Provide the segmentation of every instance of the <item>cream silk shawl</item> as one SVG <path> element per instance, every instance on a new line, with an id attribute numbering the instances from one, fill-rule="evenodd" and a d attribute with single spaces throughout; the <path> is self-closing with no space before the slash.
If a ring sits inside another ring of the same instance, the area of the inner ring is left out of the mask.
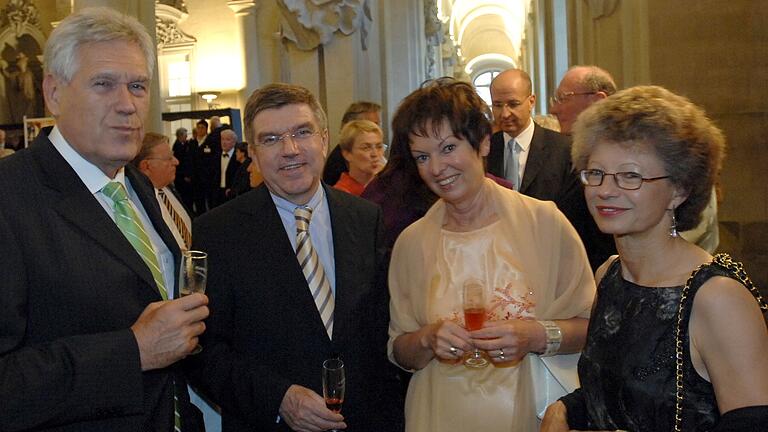
<path id="1" fill-rule="evenodd" d="M 523 272 L 536 301 L 536 317 L 540 320 L 568 319 L 574 317 L 588 317 L 595 294 L 595 285 L 584 248 L 576 232 L 554 203 L 536 200 L 500 186 L 487 179 L 482 187 L 488 188 L 500 220 L 504 252 L 518 261 L 512 264 Z M 439 199 L 424 217 L 405 229 L 394 246 L 389 273 L 389 287 L 391 295 L 388 352 L 390 360 L 394 363 L 393 342 L 401 334 L 413 332 L 435 321 L 429 309 L 429 294 L 440 281 L 439 263 L 445 262 L 440 241 L 445 212 L 445 202 Z M 442 412 L 461 405 L 462 394 L 457 390 L 457 380 L 466 382 L 462 390 L 473 391 L 472 381 L 479 382 L 491 376 L 493 366 L 478 371 L 467 369 L 460 365 L 443 364 L 434 358 L 424 369 L 415 372 L 409 388 L 406 404 L 406 420 L 408 432 L 460 430 L 461 412 Z M 529 354 L 517 367 L 513 394 L 494 393 L 487 397 L 514 397 L 514 413 L 487 413 L 488 425 L 480 425 L 483 431 L 510 430 L 498 416 L 512 419 L 515 431 L 537 430 L 531 363 L 533 354 Z M 465 409 L 483 410 L 475 404 Z M 460 399 L 446 402 L 446 397 Z"/>

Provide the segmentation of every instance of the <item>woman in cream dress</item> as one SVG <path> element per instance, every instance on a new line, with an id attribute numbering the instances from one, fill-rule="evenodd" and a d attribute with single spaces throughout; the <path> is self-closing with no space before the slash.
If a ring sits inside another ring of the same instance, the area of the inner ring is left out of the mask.
<path id="1" fill-rule="evenodd" d="M 486 106 L 469 84 L 444 79 L 425 85 L 406 98 L 395 113 L 393 146 L 404 146 L 412 156 L 412 175 L 418 175 L 440 198 L 424 217 L 403 231 L 395 244 L 390 269 L 391 315 L 388 350 L 391 360 L 402 368 L 414 371 L 406 399 L 406 431 L 536 431 L 537 425 L 533 390 L 531 357 L 539 353 L 549 355 L 578 352 L 584 342 L 588 315 L 596 289 L 586 255 L 576 232 L 552 202 L 539 201 L 504 188 L 484 177 L 483 158 L 489 151 L 491 129 Z M 483 328 L 469 333 L 464 327 L 461 289 L 467 281 L 481 282 L 485 288 L 488 317 Z M 488 354 L 492 365 L 477 369 L 464 367 L 462 358 L 476 348 Z"/>

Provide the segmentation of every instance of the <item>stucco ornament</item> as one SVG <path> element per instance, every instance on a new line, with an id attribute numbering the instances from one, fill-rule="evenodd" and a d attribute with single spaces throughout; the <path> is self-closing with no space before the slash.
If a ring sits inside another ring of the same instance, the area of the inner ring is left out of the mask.
<path id="1" fill-rule="evenodd" d="M 371 16 L 368 0 L 277 0 L 282 16 L 282 36 L 292 41 L 302 50 L 311 50 L 322 44 L 327 44 L 333 39 L 334 34 L 338 31 L 345 35 L 350 35 L 360 29 L 363 50 L 367 49 L 367 37 L 369 24 Z"/>
<path id="2" fill-rule="evenodd" d="M 12 28 L 16 36 L 19 37 L 25 32 L 24 29 L 25 25 L 29 25 L 35 27 L 39 27 L 39 17 L 37 9 L 31 0 L 10 0 L 2 12 L 4 16 L 4 23 Z"/>

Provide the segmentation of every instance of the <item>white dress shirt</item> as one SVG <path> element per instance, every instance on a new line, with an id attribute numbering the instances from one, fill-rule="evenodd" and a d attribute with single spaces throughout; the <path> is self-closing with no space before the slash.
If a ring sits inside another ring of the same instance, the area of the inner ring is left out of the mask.
<path id="1" fill-rule="evenodd" d="M 61 134 L 57 127 L 54 127 L 49 135 L 49 139 L 55 148 L 73 169 L 81 180 L 101 205 L 110 218 L 114 221 L 114 210 L 112 200 L 102 193 L 101 189 L 108 183 L 114 181 L 122 183 L 126 188 L 131 205 L 137 213 L 148 235 L 162 272 L 164 283 L 168 290 L 167 296 L 169 299 L 173 298 L 175 267 L 173 255 L 153 226 L 138 196 L 132 187 L 129 180 L 125 177 L 124 168 L 120 169 L 113 180 L 95 165 L 85 159 L 76 151 L 72 147 Z"/>
<path id="2" fill-rule="evenodd" d="M 226 188 L 226 171 L 234 152 L 234 148 L 227 152 L 223 152 L 220 158 L 220 165 L 221 169 L 220 176 L 220 188 Z M 228 157 L 224 157 L 225 154 Z"/>
<path id="3" fill-rule="evenodd" d="M 519 167 L 518 174 L 521 184 L 524 177 L 524 173 L 529 153 L 531 143 L 534 131 L 534 123 L 531 118 L 528 125 L 517 137 L 513 137 L 505 132 L 503 133 L 504 139 L 504 172 L 506 172 L 506 168 L 512 161 L 512 155 L 507 144 L 511 139 L 515 138 L 521 149 L 521 150 L 518 156 L 518 163 Z"/>
<path id="4" fill-rule="evenodd" d="M 335 264 L 332 227 L 329 208 L 323 187 L 319 185 L 317 191 L 306 205 L 313 209 L 309 227 L 309 232 L 312 245 L 318 255 L 335 296 Z M 295 252 L 296 248 L 296 225 L 294 211 L 297 205 L 269 192 L 276 206 L 287 235 Z"/>

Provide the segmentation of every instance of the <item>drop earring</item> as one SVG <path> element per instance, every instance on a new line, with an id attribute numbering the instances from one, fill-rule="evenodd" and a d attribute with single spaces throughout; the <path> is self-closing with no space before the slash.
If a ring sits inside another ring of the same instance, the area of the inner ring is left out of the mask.
<path id="1" fill-rule="evenodd" d="M 674 206 L 668 211 L 671 211 L 671 216 L 672 220 L 669 232 L 670 237 L 675 238 L 679 237 L 679 232 L 678 234 L 677 228 L 675 212 L 675 208 Z"/>

